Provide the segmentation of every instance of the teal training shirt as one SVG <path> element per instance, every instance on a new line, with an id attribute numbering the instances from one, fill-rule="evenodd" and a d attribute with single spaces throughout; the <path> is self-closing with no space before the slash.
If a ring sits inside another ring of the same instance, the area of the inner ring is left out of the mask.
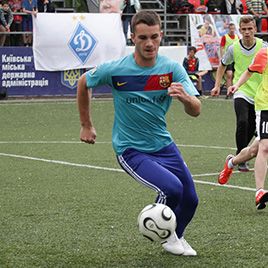
<path id="1" fill-rule="evenodd" d="M 142 67 L 136 64 L 133 53 L 116 61 L 107 62 L 87 72 L 87 88 L 93 88 L 97 86 L 106 84 L 111 86 L 114 102 L 114 108 L 115 112 L 112 139 L 113 147 L 117 155 L 121 155 L 127 148 L 132 148 L 142 152 L 155 152 L 170 144 L 172 140 L 170 133 L 166 130 L 166 120 L 165 116 L 173 98 L 167 95 L 167 90 L 172 82 L 180 82 L 189 95 L 198 95 L 198 93 L 188 76 L 184 68 L 178 63 L 169 59 L 164 56 L 158 55 L 154 66 L 150 67 Z"/>

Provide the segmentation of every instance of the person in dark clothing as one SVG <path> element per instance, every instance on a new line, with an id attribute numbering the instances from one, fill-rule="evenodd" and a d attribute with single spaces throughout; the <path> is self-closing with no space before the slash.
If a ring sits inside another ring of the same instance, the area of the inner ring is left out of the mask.
<path id="1" fill-rule="evenodd" d="M 221 4 L 220 9 L 221 14 L 241 14 L 243 11 L 243 6 L 241 0 L 223 0 Z"/>
<path id="2" fill-rule="evenodd" d="M 55 12 L 55 8 L 53 2 L 52 4 L 51 0 L 38 0 L 37 6 L 38 10 L 38 12 L 42 12 L 41 13 L 45 12 L 49 13 L 53 13 Z"/>
<path id="3" fill-rule="evenodd" d="M 141 6 L 139 0 L 124 0 L 121 2 L 121 6 L 120 8 L 122 11 L 122 19 L 123 29 L 126 40 L 127 42 L 128 38 L 128 31 L 131 20 L 134 14 L 140 10 Z"/>
<path id="4" fill-rule="evenodd" d="M 4 46 L 6 39 L 6 34 L 1 34 L 1 33 L 10 32 L 10 27 L 13 21 L 13 15 L 11 10 L 7 1 L 3 1 L 2 3 L 2 7 L 0 7 L 0 42 L 0 46 Z"/>

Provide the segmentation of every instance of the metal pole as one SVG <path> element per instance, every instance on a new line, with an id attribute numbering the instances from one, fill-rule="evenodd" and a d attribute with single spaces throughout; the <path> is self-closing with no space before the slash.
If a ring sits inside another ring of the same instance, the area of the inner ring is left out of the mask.
<path id="1" fill-rule="evenodd" d="M 166 36 L 165 38 L 166 35 L 167 27 L 167 17 L 166 19 L 167 15 L 167 1 L 165 0 L 164 3 L 164 45 L 168 44 L 167 43 L 166 40 Z"/>
<path id="2" fill-rule="evenodd" d="M 186 15 L 186 42 L 187 46 L 190 46 L 189 39 L 189 33 L 190 35 L 189 30 L 190 30 L 189 23 L 189 19 L 190 21 L 189 15 Z"/>

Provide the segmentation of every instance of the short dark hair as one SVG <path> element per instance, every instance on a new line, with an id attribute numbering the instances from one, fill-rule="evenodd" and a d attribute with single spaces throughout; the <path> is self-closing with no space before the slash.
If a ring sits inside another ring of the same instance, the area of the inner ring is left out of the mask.
<path id="1" fill-rule="evenodd" d="M 241 26 L 241 23 L 248 23 L 253 22 L 256 27 L 256 22 L 253 16 L 251 15 L 246 15 L 241 17 L 239 22 L 239 26 Z"/>
<path id="2" fill-rule="evenodd" d="M 147 25 L 150 26 L 159 25 L 160 29 L 161 27 L 161 21 L 160 17 L 156 12 L 148 10 L 142 10 L 140 11 L 134 15 L 131 21 L 131 32 L 134 33 L 137 25 L 142 23 Z"/>
<path id="3" fill-rule="evenodd" d="M 195 54 L 197 51 L 196 47 L 192 46 L 191 45 L 188 49 L 188 54 L 190 51 L 194 51 Z"/>
<path id="4" fill-rule="evenodd" d="M 8 5 L 9 5 L 9 4 L 8 0 L 4 0 L 0 2 L 2 5 L 6 5 L 4 4 Z"/>

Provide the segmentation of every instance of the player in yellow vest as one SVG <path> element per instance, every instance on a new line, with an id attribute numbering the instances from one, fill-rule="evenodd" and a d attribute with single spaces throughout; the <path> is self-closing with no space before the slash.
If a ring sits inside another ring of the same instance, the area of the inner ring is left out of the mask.
<path id="1" fill-rule="evenodd" d="M 222 58 L 224 54 L 225 54 L 229 46 L 233 44 L 235 42 L 239 40 L 239 38 L 237 34 L 234 32 L 236 31 L 235 24 L 231 22 L 230 21 L 228 28 L 229 29 L 228 33 L 222 36 L 220 44 L 220 53 Z M 225 80 L 226 78 L 226 88 L 228 89 L 233 83 L 232 84 L 234 69 L 234 62 L 226 67 Z M 228 98 L 227 94 L 226 96 L 226 100 Z"/>
<path id="2" fill-rule="evenodd" d="M 217 70 L 215 85 L 211 92 L 211 96 L 218 96 L 220 93 L 220 83 L 225 72 L 226 66 L 234 62 L 234 66 L 235 70 L 233 82 L 237 82 L 240 77 L 250 64 L 256 54 L 262 47 L 266 47 L 268 44 L 259 38 L 254 37 L 256 30 L 256 24 L 254 18 L 248 15 L 246 16 L 242 16 L 239 23 L 239 30 L 242 36 L 240 40 L 235 42 L 233 45 L 229 46 L 226 52 L 223 56 L 220 64 Z M 237 149 L 236 154 L 239 154 L 242 149 L 248 146 L 254 135 L 256 129 L 255 124 L 254 98 L 257 86 L 261 80 L 261 76 L 258 74 L 254 74 L 234 95 L 234 107 L 236 115 L 236 141 Z M 241 171 L 249 171 L 247 163 L 242 163 L 237 167 Z"/>
<path id="3" fill-rule="evenodd" d="M 256 73 L 262 74 L 262 80 L 257 89 L 255 96 L 255 103 L 256 121 L 257 137 L 250 147 L 243 149 L 240 154 L 234 157 L 230 155 L 227 158 L 225 162 L 224 168 L 220 174 L 219 178 L 219 182 L 223 184 L 228 181 L 233 171 L 233 167 L 241 161 L 246 161 L 256 156 L 257 155 L 254 168 L 256 187 L 256 205 L 257 209 L 261 209 L 265 208 L 268 201 L 268 191 L 264 190 L 265 179 L 267 174 L 268 146 L 268 48 L 262 48 L 256 55 L 253 62 L 234 85 L 228 89 L 228 93 L 235 93 L 242 86 Z"/>

